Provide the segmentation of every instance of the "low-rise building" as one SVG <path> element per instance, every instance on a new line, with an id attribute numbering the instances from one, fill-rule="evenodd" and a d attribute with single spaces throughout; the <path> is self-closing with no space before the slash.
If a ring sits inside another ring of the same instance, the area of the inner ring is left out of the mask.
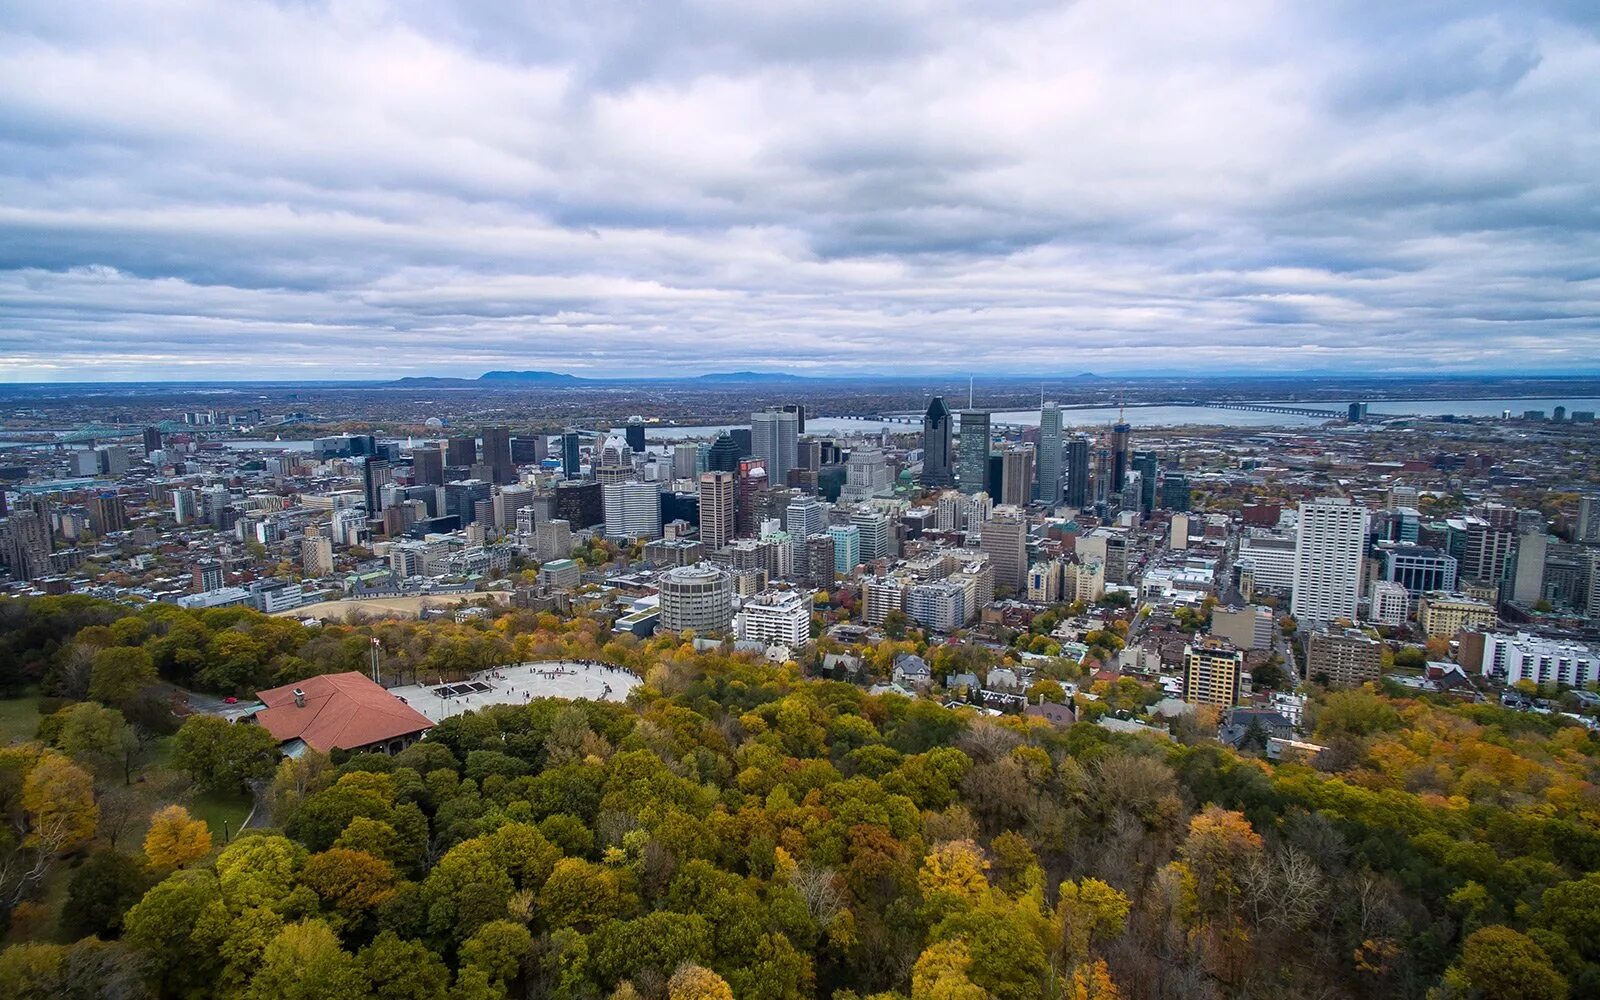
<path id="1" fill-rule="evenodd" d="M 1452 638 L 1466 629 L 1493 627 L 1499 619 L 1493 604 L 1460 593 L 1437 592 L 1425 595 L 1417 602 L 1417 627 L 1428 637 Z"/>
<path id="2" fill-rule="evenodd" d="M 739 639 L 797 647 L 809 641 L 812 610 L 812 596 L 809 591 L 787 590 L 768 590 L 745 601 L 737 618 L 737 635 Z"/>
<path id="3" fill-rule="evenodd" d="M 1307 676 L 1312 680 L 1334 686 L 1353 686 L 1377 679 L 1381 673 L 1383 644 L 1356 629 L 1348 629 L 1341 632 L 1312 632 L 1307 640 Z"/>

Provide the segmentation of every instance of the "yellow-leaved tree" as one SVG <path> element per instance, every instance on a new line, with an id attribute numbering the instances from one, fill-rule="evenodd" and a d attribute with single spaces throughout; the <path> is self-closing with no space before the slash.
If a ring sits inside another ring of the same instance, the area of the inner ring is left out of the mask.
<path id="1" fill-rule="evenodd" d="M 204 820 L 194 819 L 185 808 L 179 805 L 169 805 L 156 812 L 144 840 L 144 850 L 150 866 L 157 869 L 176 869 L 208 855 L 212 847 L 212 837 Z"/>
<path id="2" fill-rule="evenodd" d="M 712 970 L 690 963 L 680 965 L 668 983 L 668 1000 L 733 1000 L 733 993 L 728 983 Z"/>

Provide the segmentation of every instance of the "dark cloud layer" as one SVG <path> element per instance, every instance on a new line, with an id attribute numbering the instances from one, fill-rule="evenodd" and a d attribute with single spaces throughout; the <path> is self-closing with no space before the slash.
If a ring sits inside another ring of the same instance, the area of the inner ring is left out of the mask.
<path id="1" fill-rule="evenodd" d="M 1600 370 L 1600 17 L 1591 3 L 1129 5 L 1109 2 L 553 2 L 56 2 L 13 0 L 0 9 L 0 380 L 474 374 L 487 368 L 547 367 L 596 375 L 727 369 L 1221 371 L 1561 371 Z"/>

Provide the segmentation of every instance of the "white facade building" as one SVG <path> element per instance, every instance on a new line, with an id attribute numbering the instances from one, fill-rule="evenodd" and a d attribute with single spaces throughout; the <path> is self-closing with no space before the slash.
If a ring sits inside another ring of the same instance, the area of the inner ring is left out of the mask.
<path id="1" fill-rule="evenodd" d="M 635 481 L 607 483 L 602 485 L 603 513 L 605 521 L 605 533 L 608 538 L 631 539 L 653 539 L 661 536 L 661 491 L 658 483 Z"/>
<path id="2" fill-rule="evenodd" d="M 745 602 L 738 617 L 737 635 L 739 639 L 797 647 L 809 641 L 812 609 L 812 594 L 808 591 L 785 591 L 769 590 L 756 595 Z"/>
<path id="3" fill-rule="evenodd" d="M 1291 613 L 1302 623 L 1325 625 L 1339 619 L 1354 621 L 1357 617 L 1363 578 L 1364 558 L 1370 518 L 1369 510 L 1341 497 L 1301 502 L 1295 549 L 1294 582 L 1291 600 Z M 1262 586 L 1258 571 L 1255 585 Z"/>
<path id="4" fill-rule="evenodd" d="M 1405 587 L 1398 583 L 1390 581 L 1377 581 L 1373 587 L 1371 605 L 1371 618 L 1376 622 L 1393 625 L 1402 625 L 1408 620 L 1410 607 L 1410 594 Z"/>
<path id="5" fill-rule="evenodd" d="M 1556 684 L 1582 688 L 1600 679 L 1600 652 L 1577 642 L 1553 639 L 1520 632 L 1513 635 L 1493 633 L 1486 635 L 1481 669 L 1484 674 L 1499 677 L 1508 685 L 1527 679 L 1539 685 Z"/>

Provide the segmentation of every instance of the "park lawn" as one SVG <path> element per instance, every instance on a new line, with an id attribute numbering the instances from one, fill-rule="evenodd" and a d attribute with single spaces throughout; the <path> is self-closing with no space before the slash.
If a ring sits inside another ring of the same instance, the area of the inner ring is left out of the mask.
<path id="1" fill-rule="evenodd" d="M 227 822 L 228 835 L 234 837 L 238 835 L 254 803 L 249 795 L 209 792 L 196 795 L 187 807 L 191 815 L 207 822 L 216 845 L 221 846 L 224 838 L 224 821 Z"/>
<path id="2" fill-rule="evenodd" d="M 0 700 L 0 745 L 8 744 L 15 741 L 33 739 L 36 734 L 40 719 L 39 706 L 41 699 L 37 694 L 30 694 L 23 697 Z"/>

